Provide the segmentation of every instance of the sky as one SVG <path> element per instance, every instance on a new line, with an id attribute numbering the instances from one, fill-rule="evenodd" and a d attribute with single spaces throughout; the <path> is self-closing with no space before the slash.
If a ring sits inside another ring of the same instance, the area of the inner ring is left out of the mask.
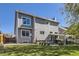
<path id="1" fill-rule="evenodd" d="M 14 33 L 14 26 L 15 14 L 15 10 L 20 10 L 34 15 L 48 18 L 54 18 L 55 17 L 60 24 L 58 25 L 61 26 L 67 26 L 65 19 L 64 21 L 64 16 L 62 15 L 60 11 L 61 11 L 61 10 L 64 6 L 64 4 L 48 3 L 50 4 L 44 3 L 38 3 L 40 4 L 36 3 L 21 3 L 17 4 L 19 3 L 15 4 L 8 3 L 6 4 L 0 4 L 0 30 L 4 33 Z"/>

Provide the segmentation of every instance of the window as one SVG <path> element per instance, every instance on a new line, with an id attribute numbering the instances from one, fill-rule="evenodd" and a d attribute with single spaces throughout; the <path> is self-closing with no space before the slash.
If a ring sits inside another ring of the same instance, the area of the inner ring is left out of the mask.
<path id="1" fill-rule="evenodd" d="M 52 33 L 54 32 L 49 32 Z"/>
<path id="2" fill-rule="evenodd" d="M 44 31 L 40 31 L 40 34 L 44 34 Z"/>
<path id="3" fill-rule="evenodd" d="M 50 25 L 54 26 L 58 26 L 58 23 L 54 22 L 50 22 Z"/>
<path id="4" fill-rule="evenodd" d="M 40 18 L 36 18 L 36 22 L 42 24 L 48 24 L 48 21 L 44 19 Z"/>
<path id="5" fill-rule="evenodd" d="M 31 26 L 31 18 L 27 17 L 23 17 L 22 20 L 23 18 L 23 25 L 30 26 Z"/>
<path id="6" fill-rule="evenodd" d="M 30 36 L 29 33 L 30 35 L 30 31 L 28 30 L 22 30 L 22 36 Z"/>
<path id="7" fill-rule="evenodd" d="M 57 34 L 57 32 L 54 33 Z"/>
<path id="8" fill-rule="evenodd" d="M 22 36 L 26 36 L 25 33 L 25 31 L 22 31 Z"/>

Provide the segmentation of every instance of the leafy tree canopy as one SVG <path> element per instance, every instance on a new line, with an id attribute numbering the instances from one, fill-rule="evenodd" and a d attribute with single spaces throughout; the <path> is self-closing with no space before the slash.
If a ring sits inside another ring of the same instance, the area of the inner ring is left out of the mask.
<path id="1" fill-rule="evenodd" d="M 67 21 L 72 24 L 73 23 L 75 23 L 79 22 L 79 4 L 77 3 L 65 3 L 67 4 L 63 4 L 65 5 L 65 9 L 64 9 L 66 16 Z"/>
<path id="2" fill-rule="evenodd" d="M 68 34 L 76 36 L 74 37 L 79 37 L 79 4 L 77 3 L 68 3 L 63 5 L 65 5 L 64 11 L 65 9 L 66 18 L 64 19 L 68 20 L 66 21 L 70 23 L 70 27 L 69 28 L 66 32 Z"/>
<path id="3" fill-rule="evenodd" d="M 66 32 L 66 34 L 74 35 L 76 38 L 79 38 L 79 23 L 75 23 L 77 24 L 72 24 L 68 29 Z"/>

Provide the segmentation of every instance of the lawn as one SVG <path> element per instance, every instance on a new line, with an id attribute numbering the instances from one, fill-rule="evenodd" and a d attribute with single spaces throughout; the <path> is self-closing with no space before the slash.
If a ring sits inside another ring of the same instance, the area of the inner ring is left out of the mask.
<path id="1" fill-rule="evenodd" d="M 0 56 L 79 56 L 79 46 L 46 46 L 32 45 L 8 45 L 10 46 L 5 46 L 5 47 L 4 49 L 1 45 L 0 50 Z"/>

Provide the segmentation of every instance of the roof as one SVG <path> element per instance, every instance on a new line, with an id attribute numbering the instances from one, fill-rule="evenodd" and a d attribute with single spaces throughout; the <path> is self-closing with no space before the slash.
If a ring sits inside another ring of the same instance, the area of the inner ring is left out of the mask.
<path id="1" fill-rule="evenodd" d="M 62 26 L 60 27 L 59 28 L 59 29 L 66 30 L 68 29 L 68 27 L 64 27 Z"/>
<path id="2" fill-rule="evenodd" d="M 59 23 L 56 19 L 49 19 L 44 17 L 36 16 L 32 14 L 28 13 L 22 11 L 16 10 L 16 12 L 25 14 L 29 15 L 33 17 L 35 17 L 43 19 L 54 22 Z"/>
<path id="3" fill-rule="evenodd" d="M 14 38 L 16 36 L 13 34 L 7 33 L 3 35 L 7 38 Z"/>

